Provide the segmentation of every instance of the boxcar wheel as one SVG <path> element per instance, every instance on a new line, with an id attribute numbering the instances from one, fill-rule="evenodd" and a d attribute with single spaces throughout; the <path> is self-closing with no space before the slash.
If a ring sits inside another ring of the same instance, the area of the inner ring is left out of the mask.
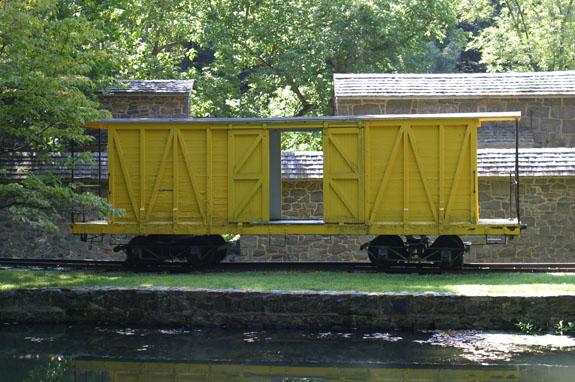
<path id="1" fill-rule="evenodd" d="M 187 259 L 189 265 L 195 267 L 199 267 L 218 264 L 227 254 L 227 249 L 221 247 L 225 246 L 226 242 L 222 236 L 218 235 L 208 235 L 206 236 L 199 236 L 195 237 L 191 246 Z"/>
<path id="2" fill-rule="evenodd" d="M 226 244 L 226 240 L 222 236 L 218 235 L 210 235 L 208 237 L 211 245 L 213 249 L 213 256 L 210 264 L 213 265 L 217 264 L 223 260 L 227 254 L 227 248 L 223 248 Z"/>
<path id="3" fill-rule="evenodd" d="M 156 249 L 150 245 L 155 242 L 152 236 L 136 236 L 130 240 L 124 250 L 127 256 L 126 263 L 129 266 L 136 267 L 140 267 L 146 264 L 151 264 L 158 263 L 162 261 L 160 253 L 157 253 Z"/>
<path id="4" fill-rule="evenodd" d="M 465 250 L 465 246 L 462 240 L 458 236 L 452 235 L 444 235 L 437 238 L 431 246 L 430 250 L 435 252 L 430 259 L 439 264 L 441 268 L 450 269 L 460 269 L 463 265 L 463 258 Z"/>
<path id="5" fill-rule="evenodd" d="M 187 244 L 186 259 L 189 266 L 195 267 L 200 267 L 209 265 L 213 256 L 210 243 L 208 236 L 194 236 Z"/>
<path id="6" fill-rule="evenodd" d="M 387 268 L 406 258 L 405 247 L 404 243 L 400 236 L 386 235 L 381 235 L 372 240 L 368 247 L 368 257 L 373 264 L 380 268 Z"/>

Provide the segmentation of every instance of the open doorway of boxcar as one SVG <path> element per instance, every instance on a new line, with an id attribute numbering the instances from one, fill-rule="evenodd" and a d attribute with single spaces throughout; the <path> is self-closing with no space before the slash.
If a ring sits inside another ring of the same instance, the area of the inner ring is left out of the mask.
<path id="1" fill-rule="evenodd" d="M 323 172 L 322 129 L 270 129 L 270 222 L 282 222 L 299 223 L 312 221 L 323 222 L 323 186 L 322 182 Z"/>

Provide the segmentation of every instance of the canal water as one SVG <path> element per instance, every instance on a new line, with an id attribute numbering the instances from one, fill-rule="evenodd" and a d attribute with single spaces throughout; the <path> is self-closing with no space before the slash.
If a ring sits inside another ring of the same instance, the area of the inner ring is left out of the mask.
<path id="1" fill-rule="evenodd" d="M 575 380 L 575 339 L 565 336 L 537 336 L 469 331 L 391 332 L 354 331 L 197 329 L 54 326 L 1 325 L 0 330 L 0 382 L 175 382 L 204 381 L 265 382 L 372 381 L 569 381 Z"/>

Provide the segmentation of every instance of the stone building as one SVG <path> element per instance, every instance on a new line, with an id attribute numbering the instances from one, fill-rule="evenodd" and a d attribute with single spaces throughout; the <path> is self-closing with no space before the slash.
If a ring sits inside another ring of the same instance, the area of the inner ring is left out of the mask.
<path id="1" fill-rule="evenodd" d="M 450 113 L 522 111 L 520 126 L 522 135 L 532 135 L 534 147 L 575 147 L 575 71 L 557 72 L 501 73 L 453 74 L 334 74 L 334 94 L 337 115 L 388 114 L 436 113 Z M 494 143 L 509 134 L 509 125 L 503 124 L 503 129 L 493 130 Z"/>
<path id="2" fill-rule="evenodd" d="M 109 110 L 112 114 L 113 118 L 186 118 L 190 117 L 190 103 L 194 80 L 123 80 L 110 87 L 106 93 L 100 93 L 99 98 L 104 109 Z"/>
<path id="3" fill-rule="evenodd" d="M 573 159 L 575 154 L 575 71 L 556 72 L 504 73 L 452 74 L 336 74 L 333 79 L 337 114 L 364 114 L 369 113 L 386 114 L 411 113 L 521 111 L 520 134 L 522 184 L 521 191 L 522 220 L 530 226 L 521 238 L 506 246 L 477 246 L 469 258 L 488 261 L 573 261 L 575 246 L 575 176 Z M 508 196 L 508 167 L 505 153 L 497 149 L 514 145 L 514 126 L 502 123 L 481 126 L 478 130 L 480 152 L 478 157 L 479 173 L 479 196 L 481 217 L 503 217 L 508 205 L 505 200 Z M 530 147 L 542 149 L 534 150 L 524 149 Z"/>
<path id="4" fill-rule="evenodd" d="M 520 124 L 522 219 L 529 227 L 520 238 L 507 245 L 482 245 L 480 238 L 470 238 L 477 244 L 467 257 L 468 261 L 571 261 L 575 248 L 575 133 L 575 72 L 540 73 L 451 75 L 334 75 L 336 110 L 339 115 L 455 112 L 522 111 L 523 117 Z M 241 238 L 241 255 L 238 259 L 246 261 L 326 261 L 367 260 L 366 252 L 359 252 L 359 245 L 369 240 L 370 236 L 322 235 L 283 235 L 261 236 L 248 235 Z M 509 216 L 509 173 L 513 170 L 515 137 L 514 126 L 505 124 L 485 125 L 479 129 L 479 196 L 481 216 L 488 218 Z M 189 116 L 192 81 L 130 81 L 109 89 L 109 93 L 101 95 L 102 102 L 115 118 L 133 117 L 177 118 Z M 113 246 L 130 239 L 121 235 L 107 237 L 105 242 L 84 243 L 68 233 L 64 224 L 59 233 L 39 233 L 24 225 L 11 222 L 5 215 L 0 217 L 0 253 L 4 256 L 86 257 L 119 256 L 112 253 Z M 323 214 L 322 152 L 283 152 L 282 157 L 282 219 L 322 218 Z M 77 168 L 74 178 L 97 179 L 95 168 Z M 20 158 L 12 167 L 38 166 L 29 158 Z M 94 153 L 104 161 L 102 171 L 106 171 L 106 155 Z"/>
<path id="5" fill-rule="evenodd" d="M 525 262 L 574 262 L 575 247 L 575 148 L 534 148 L 520 150 L 520 189 L 521 219 L 528 227 L 521 236 L 505 245 L 475 245 L 468 259 L 474 261 Z M 480 215 L 485 218 L 498 218 L 509 216 L 509 175 L 514 165 L 514 150 L 498 149 L 479 149 L 478 156 L 479 191 Z M 479 244 L 485 241 L 474 239 L 475 243 Z"/>
<path id="6" fill-rule="evenodd" d="M 334 74 L 335 112 L 339 115 L 522 111 L 520 130 L 521 206 L 522 220 L 529 227 L 521 237 L 505 245 L 484 245 L 485 239 L 474 237 L 464 238 L 475 243 L 467 261 L 529 262 L 534 261 L 573 261 L 575 246 L 575 71 L 541 73 L 421 74 Z M 487 218 L 499 218 L 511 216 L 510 205 L 509 175 L 514 168 L 514 150 L 508 149 L 515 146 L 515 125 L 507 123 L 484 124 L 478 131 L 478 155 L 480 216 Z M 296 259 L 316 260 L 320 258 L 344 260 L 367 257 L 358 251 L 358 237 L 337 236 L 328 238 L 301 235 L 295 238 L 245 238 L 254 250 L 245 252 L 253 257 L 275 259 L 282 259 L 282 253 L 286 253 L 289 260 Z M 303 175 L 298 183 L 298 190 L 308 187 L 319 188 L 317 176 L 307 181 Z M 284 206 L 293 215 L 300 209 Z M 308 253 L 302 250 L 307 246 L 315 248 Z M 318 256 L 310 259 L 312 253 Z M 320 194 L 316 191 L 316 201 Z"/>
<path id="7" fill-rule="evenodd" d="M 194 81 L 190 80 L 120 80 L 104 92 L 99 92 L 98 97 L 103 109 L 107 110 L 112 114 L 112 118 L 190 118 L 191 97 Z M 99 129 L 87 129 L 87 133 L 95 137 L 89 148 L 83 147 L 82 150 L 97 151 L 105 152 L 107 147 L 107 131 Z"/>
<path id="8" fill-rule="evenodd" d="M 532 148 L 520 150 L 520 172 L 522 221 L 529 226 L 520 237 L 504 245 L 486 244 L 486 237 L 466 237 L 465 240 L 473 243 L 472 250 L 466 257 L 467 261 L 480 262 L 572 262 L 575 249 L 575 169 L 575 150 L 568 148 Z M 251 235 L 241 237 L 242 260 L 267 261 L 350 261 L 367 260 L 366 251 L 359 251 L 359 246 L 372 236 L 322 235 Z M 321 218 L 323 209 L 323 181 L 321 172 L 318 168 L 322 161 L 322 152 L 283 152 L 282 157 L 283 178 L 282 187 L 283 198 L 282 218 Z M 510 183 L 509 174 L 515 170 L 515 149 L 504 149 L 480 148 L 478 152 L 478 162 L 480 217 L 485 218 L 504 218 L 514 215 L 514 200 L 510 195 Z"/>
<path id="9" fill-rule="evenodd" d="M 114 118 L 190 118 L 190 101 L 194 80 L 123 80 L 99 95 L 103 108 L 109 110 Z M 103 241 L 81 242 L 79 237 L 69 234 L 66 225 L 70 220 L 62 221 L 59 232 L 44 232 L 33 229 L 29 225 L 13 222 L 5 210 L 0 210 L 0 256 L 27 257 L 63 257 L 96 258 L 114 256 L 112 250 L 115 245 L 126 242 L 129 238 L 124 235 L 113 235 L 105 237 Z M 89 129 L 88 133 L 97 137 L 89 147 L 82 147 L 83 150 L 93 151 L 93 157 L 96 162 L 101 162 L 101 166 L 82 165 L 72 170 L 50 169 L 62 178 L 93 184 L 90 191 L 104 196 L 107 189 L 107 133 L 98 129 Z M 1 168 L 8 170 L 8 174 L 0 178 L 0 182 L 4 182 L 18 180 L 22 175 L 21 170 L 40 170 L 46 165 L 24 152 L 10 157 L 0 158 Z M 70 156 L 70 152 L 58 155 Z M 76 216 L 75 219 L 83 219 L 83 216 Z M 122 255 L 116 254 L 116 259 Z M 98 185 L 98 178 L 102 184 Z"/>

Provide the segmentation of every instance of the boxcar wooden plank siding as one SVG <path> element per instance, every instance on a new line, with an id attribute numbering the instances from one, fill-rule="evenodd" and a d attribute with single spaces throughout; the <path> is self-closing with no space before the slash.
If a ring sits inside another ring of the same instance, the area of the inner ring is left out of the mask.
<path id="1" fill-rule="evenodd" d="M 230 128 L 229 133 L 229 182 L 228 202 L 229 204 L 229 223 L 254 222 L 263 222 L 269 220 L 269 142 L 268 131 L 264 129 L 238 129 Z"/>
<path id="2" fill-rule="evenodd" d="M 473 224 L 477 224 L 478 208 L 476 188 L 476 148 L 473 144 L 476 140 L 476 129 L 474 124 L 465 124 L 460 121 L 451 121 L 447 124 L 436 121 L 395 124 L 386 123 L 369 125 L 366 149 L 370 170 L 367 174 L 367 206 L 368 224 L 381 224 L 396 222 L 439 225 L 457 222 Z"/>
<path id="3" fill-rule="evenodd" d="M 477 128 L 483 120 L 516 120 L 520 113 L 484 113 L 472 114 L 330 117 L 259 119 L 113 120 L 97 123 L 91 126 L 109 129 L 110 173 L 110 200 L 114 206 L 125 209 L 125 216 L 113 218 L 111 222 L 95 222 L 71 224 L 72 233 L 183 234 L 404 234 L 408 235 L 447 234 L 519 234 L 519 224 L 516 220 L 500 221 L 479 220 L 477 194 Z M 270 222 L 269 129 L 322 129 L 324 136 L 324 223 Z"/>
<path id="4" fill-rule="evenodd" d="M 364 219 L 363 179 L 365 173 L 363 163 L 364 144 L 363 139 L 363 128 L 357 127 L 349 127 L 345 128 L 324 128 L 324 222 L 329 223 L 362 223 Z"/>

